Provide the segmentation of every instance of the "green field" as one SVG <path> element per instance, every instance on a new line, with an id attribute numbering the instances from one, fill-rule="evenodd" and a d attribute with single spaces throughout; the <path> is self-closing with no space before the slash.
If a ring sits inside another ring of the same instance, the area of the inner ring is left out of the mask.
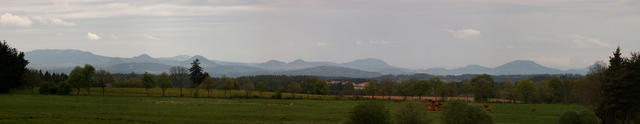
<path id="1" fill-rule="evenodd" d="M 0 123 L 97 123 L 231 123 L 338 123 L 345 119 L 353 106 L 362 101 L 346 100 L 336 100 L 332 97 L 323 96 L 324 100 L 251 99 L 233 98 L 235 99 L 216 98 L 170 97 L 161 97 L 158 89 L 153 89 L 153 96 L 145 97 L 144 89 L 126 88 L 111 88 L 107 90 L 107 96 L 98 96 L 100 89 L 94 88 L 92 96 L 82 95 L 78 96 L 36 95 L 29 95 L 27 91 L 21 91 L 8 95 L 0 95 Z M 581 109 L 580 105 L 552 104 L 508 104 L 496 103 L 489 105 L 494 109 L 490 113 L 496 123 L 507 124 L 551 124 L 556 123 L 563 111 Z M 392 113 L 401 104 L 390 101 L 385 101 Z M 427 116 L 438 123 L 440 112 L 429 112 Z M 175 96 L 177 89 L 171 89 L 169 95 Z M 223 91 L 215 91 L 216 96 L 222 96 Z M 530 112 L 531 107 L 537 107 L 537 112 Z M 234 94 L 239 95 L 244 92 L 234 90 Z M 264 93 L 263 96 L 267 96 L 273 93 Z"/>

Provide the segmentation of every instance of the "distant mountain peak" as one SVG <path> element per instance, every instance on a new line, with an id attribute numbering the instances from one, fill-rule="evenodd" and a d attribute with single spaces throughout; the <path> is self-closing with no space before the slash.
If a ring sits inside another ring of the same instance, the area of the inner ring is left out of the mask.
<path id="1" fill-rule="evenodd" d="M 138 58 L 147 59 L 151 59 L 152 57 L 147 54 L 143 54 L 139 55 L 132 58 Z"/>
<path id="2" fill-rule="evenodd" d="M 393 67 L 384 61 L 379 59 L 371 58 L 367 58 L 363 59 L 359 59 L 349 62 L 343 64 L 350 66 L 355 66 L 359 68 L 393 68 Z"/>
<path id="3" fill-rule="evenodd" d="M 285 64 L 287 63 L 277 60 L 272 60 L 274 59 L 270 60 L 264 63 L 273 64 Z"/>
<path id="4" fill-rule="evenodd" d="M 291 62 L 289 63 L 304 63 L 305 61 L 301 59 L 297 59 Z"/>

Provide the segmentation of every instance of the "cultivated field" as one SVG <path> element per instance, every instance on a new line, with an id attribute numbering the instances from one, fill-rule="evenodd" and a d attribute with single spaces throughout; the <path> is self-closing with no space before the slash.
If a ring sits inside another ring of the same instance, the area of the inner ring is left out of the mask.
<path id="1" fill-rule="evenodd" d="M 104 123 L 232 123 L 338 123 L 345 119 L 352 107 L 362 101 L 346 100 L 336 100 L 332 97 L 324 96 L 325 100 L 248 99 L 236 98 L 232 99 L 218 98 L 162 97 L 159 89 L 153 89 L 152 97 L 145 97 L 144 89 L 138 88 L 109 88 L 105 97 L 100 96 L 98 87 L 93 89 L 92 96 L 81 95 L 77 96 L 37 95 L 28 95 L 28 91 L 22 91 L 9 95 L 0 95 L 0 123 L 92 123 L 96 124 Z M 490 113 L 496 123 L 509 124 L 549 124 L 556 123 L 563 111 L 581 109 L 580 105 L 550 104 L 512 104 L 492 103 L 488 105 L 494 110 Z M 385 101 L 392 113 L 401 104 L 390 101 Z M 431 111 L 427 116 L 438 123 L 440 112 Z M 171 89 L 168 95 L 176 96 L 178 89 Z M 215 91 L 214 95 L 222 97 L 223 91 Z M 530 112 L 531 107 L 537 107 L 537 112 Z M 236 96 L 241 95 L 242 91 L 233 91 Z M 263 93 L 265 97 L 271 93 Z M 206 96 L 206 92 L 200 93 Z M 310 96 L 316 98 L 321 96 Z"/>

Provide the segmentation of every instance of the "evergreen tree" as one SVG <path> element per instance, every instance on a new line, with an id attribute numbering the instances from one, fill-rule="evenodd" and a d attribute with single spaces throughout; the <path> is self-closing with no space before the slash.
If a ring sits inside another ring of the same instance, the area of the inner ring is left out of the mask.
<path id="1" fill-rule="evenodd" d="M 20 81 L 23 75 L 27 71 L 26 67 L 29 62 L 24 59 L 24 53 L 16 50 L 16 49 L 9 46 L 6 41 L 0 42 L 0 93 L 4 93 L 9 92 L 10 89 L 20 87 Z"/>
<path id="2" fill-rule="evenodd" d="M 193 66 L 189 69 L 190 73 L 189 75 L 192 83 L 191 84 L 191 88 L 195 88 L 200 85 L 205 78 L 202 67 L 201 68 L 199 59 L 195 59 L 191 64 Z M 197 97 L 198 95 L 198 91 L 194 92 L 194 97 Z"/>

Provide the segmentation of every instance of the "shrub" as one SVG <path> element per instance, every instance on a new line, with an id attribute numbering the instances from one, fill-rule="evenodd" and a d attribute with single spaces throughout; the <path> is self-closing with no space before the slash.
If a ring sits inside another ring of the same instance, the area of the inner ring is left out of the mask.
<path id="1" fill-rule="evenodd" d="M 345 122 L 345 123 L 356 124 L 391 124 L 389 112 L 388 110 L 383 103 L 374 101 L 369 101 L 367 102 L 363 102 L 355 106 L 350 114 L 349 118 Z"/>
<path id="2" fill-rule="evenodd" d="M 282 99 L 282 95 L 281 92 L 277 91 L 279 92 L 277 92 L 273 95 L 272 96 L 273 99 Z"/>
<path id="3" fill-rule="evenodd" d="M 114 87 L 125 88 L 144 88 L 144 85 L 142 83 L 142 79 L 138 78 L 132 78 L 119 82 L 115 83 Z"/>
<path id="4" fill-rule="evenodd" d="M 444 106 L 444 110 L 442 115 L 442 119 L 443 123 L 448 124 L 493 124 L 493 122 L 492 117 L 485 112 L 480 106 L 473 106 L 461 101 L 453 101 L 451 102 L 450 102 Z"/>
<path id="5" fill-rule="evenodd" d="M 42 94 L 55 94 L 57 89 L 58 89 L 58 86 L 54 83 L 48 82 L 44 82 L 46 83 L 41 84 L 39 89 L 39 93 Z"/>
<path id="6" fill-rule="evenodd" d="M 575 111 L 568 111 L 563 114 L 560 118 L 559 123 L 562 124 L 599 124 L 600 122 L 599 118 L 592 112 L 588 110 L 583 110 L 579 112 L 579 113 Z"/>
<path id="7" fill-rule="evenodd" d="M 39 90 L 40 94 L 51 94 L 64 95 L 68 95 L 71 91 L 71 87 L 66 83 L 56 83 L 46 82 L 41 85 Z"/>
<path id="8" fill-rule="evenodd" d="M 421 104 L 419 104 L 415 102 L 408 102 L 402 106 L 396 113 L 395 116 L 395 120 L 397 124 L 427 124 L 431 122 L 431 120 L 426 116 L 427 110 L 426 112 L 427 108 Z"/>

